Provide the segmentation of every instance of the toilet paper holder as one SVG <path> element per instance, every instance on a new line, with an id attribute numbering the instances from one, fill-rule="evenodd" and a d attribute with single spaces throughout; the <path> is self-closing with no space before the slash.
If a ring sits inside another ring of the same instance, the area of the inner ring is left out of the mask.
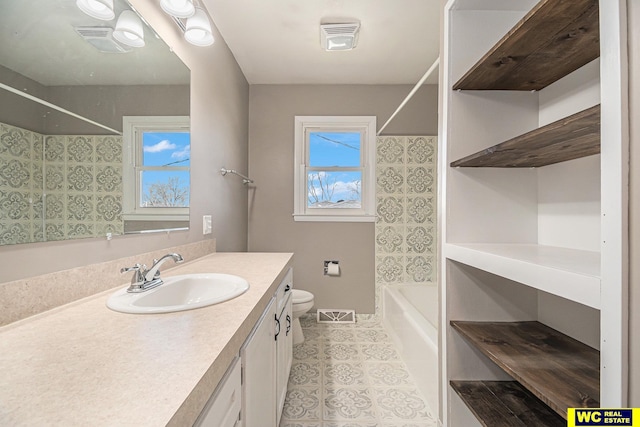
<path id="1" fill-rule="evenodd" d="M 339 261 L 335 260 L 325 260 L 324 263 L 324 275 L 328 275 L 329 264 L 332 264 L 339 265 Z"/>

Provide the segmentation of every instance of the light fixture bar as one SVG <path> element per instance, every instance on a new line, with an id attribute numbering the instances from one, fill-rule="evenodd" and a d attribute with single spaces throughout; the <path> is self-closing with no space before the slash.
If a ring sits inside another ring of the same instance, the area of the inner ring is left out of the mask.
<path id="1" fill-rule="evenodd" d="M 186 26 L 183 20 L 174 16 L 171 16 L 171 17 L 176 24 L 182 31 L 184 33 L 186 30 Z"/>

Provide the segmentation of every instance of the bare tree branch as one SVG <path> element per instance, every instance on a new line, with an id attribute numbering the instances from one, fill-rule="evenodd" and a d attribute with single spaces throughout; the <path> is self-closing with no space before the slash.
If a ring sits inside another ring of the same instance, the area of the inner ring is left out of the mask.
<path id="1" fill-rule="evenodd" d="M 321 202 L 330 201 L 334 193 L 337 186 L 336 178 L 321 172 L 317 172 L 315 173 L 309 173 L 307 180 L 308 191 L 309 195 L 309 202 L 313 204 Z"/>
<path id="2" fill-rule="evenodd" d="M 189 194 L 189 188 L 181 182 L 180 178 L 176 176 L 169 178 L 167 182 L 157 182 L 150 184 L 146 193 L 144 194 L 142 204 L 146 207 L 186 207 Z"/>

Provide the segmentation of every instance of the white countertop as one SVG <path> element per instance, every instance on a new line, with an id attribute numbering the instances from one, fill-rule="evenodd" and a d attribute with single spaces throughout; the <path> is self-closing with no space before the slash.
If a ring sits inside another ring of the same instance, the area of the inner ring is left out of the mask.
<path id="1" fill-rule="evenodd" d="M 0 426 L 162 426 L 166 425 L 185 426 L 193 423 L 284 277 L 293 255 L 289 253 L 215 253 L 184 264 L 167 272 L 166 276 L 193 273 L 225 273 L 238 275 L 249 281 L 251 287 L 245 294 L 221 304 L 183 312 L 149 315 L 124 314 L 112 311 L 106 307 L 106 300 L 117 288 L 0 328 Z"/>

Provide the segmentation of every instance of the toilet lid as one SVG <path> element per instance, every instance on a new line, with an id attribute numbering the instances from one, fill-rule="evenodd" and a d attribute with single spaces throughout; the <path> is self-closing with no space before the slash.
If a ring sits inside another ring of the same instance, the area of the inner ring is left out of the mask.
<path id="1" fill-rule="evenodd" d="M 314 296 L 312 293 L 302 290 L 298 289 L 294 289 L 292 295 L 292 303 L 295 304 L 299 304 L 309 302 L 313 300 Z"/>

